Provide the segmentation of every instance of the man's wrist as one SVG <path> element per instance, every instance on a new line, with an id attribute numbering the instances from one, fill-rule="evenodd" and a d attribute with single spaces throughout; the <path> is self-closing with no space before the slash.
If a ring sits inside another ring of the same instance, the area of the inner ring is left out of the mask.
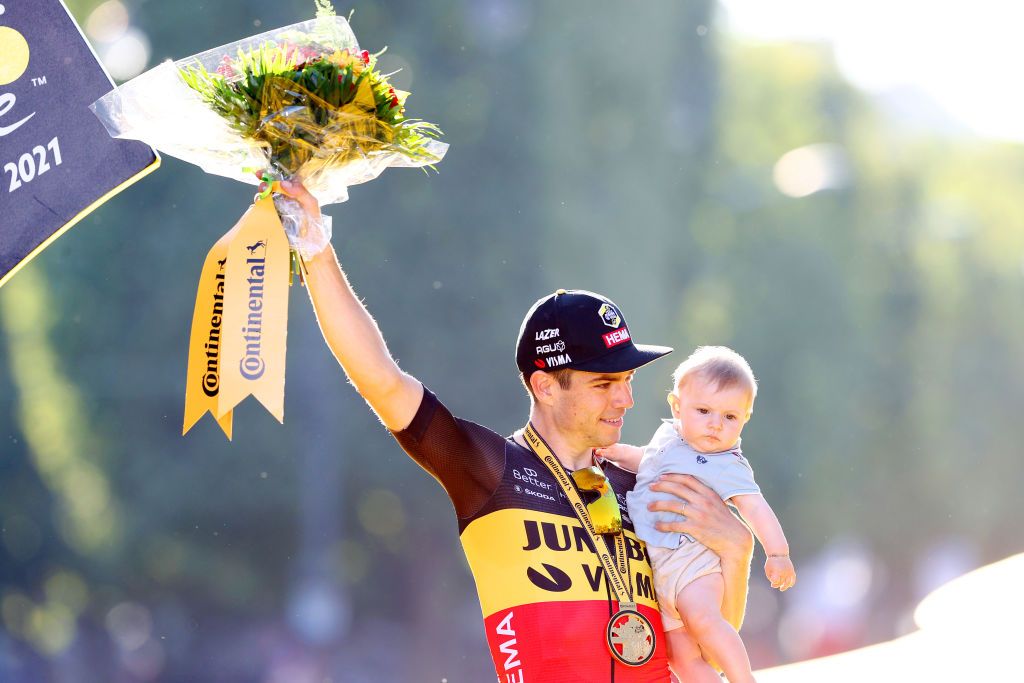
<path id="1" fill-rule="evenodd" d="M 332 245 L 329 242 L 323 249 L 309 258 L 305 259 L 307 270 L 331 265 L 332 261 L 337 262 L 337 257 Z"/>

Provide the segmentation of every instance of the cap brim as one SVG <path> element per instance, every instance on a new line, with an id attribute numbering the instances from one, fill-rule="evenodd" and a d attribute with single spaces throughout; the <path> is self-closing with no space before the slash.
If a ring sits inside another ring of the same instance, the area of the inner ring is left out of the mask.
<path id="1" fill-rule="evenodd" d="M 573 364 L 566 366 L 572 369 L 590 372 L 611 373 L 625 372 L 639 368 L 672 352 L 673 348 L 669 347 L 650 345 L 631 345 L 618 350 L 614 351 L 599 358 L 577 364 Z"/>

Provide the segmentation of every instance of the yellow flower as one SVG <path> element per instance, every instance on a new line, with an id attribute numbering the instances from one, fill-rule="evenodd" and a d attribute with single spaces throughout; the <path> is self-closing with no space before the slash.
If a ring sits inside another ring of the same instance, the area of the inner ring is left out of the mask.
<path id="1" fill-rule="evenodd" d="M 337 50 L 327 58 L 328 61 L 340 67 L 353 66 L 356 73 L 360 72 L 362 65 L 362 61 L 354 56 L 347 50 Z"/>

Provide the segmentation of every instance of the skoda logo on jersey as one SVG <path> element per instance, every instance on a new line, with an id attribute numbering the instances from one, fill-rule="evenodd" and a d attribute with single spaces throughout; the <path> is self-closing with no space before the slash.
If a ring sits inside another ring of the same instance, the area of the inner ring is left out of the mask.
<path id="1" fill-rule="evenodd" d="M 707 458 L 702 455 L 697 455 L 696 460 L 699 464 L 705 464 L 708 462 Z"/>
<path id="2" fill-rule="evenodd" d="M 614 307 L 607 303 L 603 303 L 599 308 L 598 313 L 605 325 L 614 328 L 618 328 L 621 323 L 621 317 Z"/>

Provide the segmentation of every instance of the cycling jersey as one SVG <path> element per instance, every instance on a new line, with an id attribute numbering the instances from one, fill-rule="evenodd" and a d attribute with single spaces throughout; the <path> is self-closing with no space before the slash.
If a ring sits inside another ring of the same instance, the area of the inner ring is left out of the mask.
<path id="1" fill-rule="evenodd" d="M 412 424 L 394 436 L 409 455 L 441 483 L 454 504 L 459 520 L 460 538 L 477 586 L 489 647 L 500 683 L 524 683 L 555 681 L 562 683 L 666 683 L 670 680 L 660 617 L 653 589 L 651 566 L 644 547 L 636 538 L 626 510 L 626 494 L 635 483 L 635 475 L 606 462 L 604 469 L 622 510 L 629 569 L 637 609 L 653 623 L 659 641 L 651 661 L 640 667 L 628 667 L 613 659 L 607 649 L 605 631 L 608 620 L 618 607 L 589 537 L 549 470 L 532 451 L 482 426 L 453 416 L 427 389 Z"/>

